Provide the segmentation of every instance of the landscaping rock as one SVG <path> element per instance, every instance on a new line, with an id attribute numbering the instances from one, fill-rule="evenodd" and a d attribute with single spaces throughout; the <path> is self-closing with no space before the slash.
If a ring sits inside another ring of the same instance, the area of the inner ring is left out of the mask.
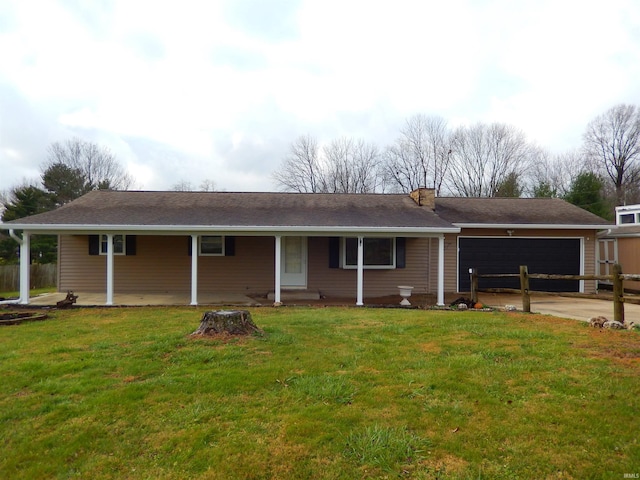
<path id="1" fill-rule="evenodd" d="M 621 322 L 615 321 L 611 320 L 613 321 L 607 321 L 603 324 L 603 328 L 610 329 L 623 329 L 625 328 L 623 324 Z"/>
<path id="2" fill-rule="evenodd" d="M 517 309 L 515 305 L 505 305 L 505 311 L 516 311 Z"/>
<path id="3" fill-rule="evenodd" d="M 602 316 L 597 316 L 599 317 L 592 317 L 589 321 L 589 325 L 595 328 L 603 328 L 604 324 L 609 321 L 606 317 Z"/>
<path id="4" fill-rule="evenodd" d="M 467 310 L 469 307 L 464 303 L 459 303 L 461 304 L 457 304 L 457 309 L 460 310 Z"/>

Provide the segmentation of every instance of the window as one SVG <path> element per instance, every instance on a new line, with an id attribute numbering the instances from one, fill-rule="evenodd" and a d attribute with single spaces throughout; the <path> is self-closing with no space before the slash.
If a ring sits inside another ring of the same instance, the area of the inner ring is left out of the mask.
<path id="1" fill-rule="evenodd" d="M 620 224 L 631 224 L 635 223 L 635 214 L 631 213 L 627 214 L 623 214 L 619 215 L 620 220 Z"/>
<path id="2" fill-rule="evenodd" d="M 200 236 L 199 239 L 199 254 L 205 256 L 222 256 L 225 254 L 224 241 L 224 237 L 220 236 Z"/>
<path id="3" fill-rule="evenodd" d="M 113 235 L 113 251 L 114 255 L 126 255 L 125 239 L 125 235 Z M 100 238 L 100 255 L 106 255 L 108 251 L 108 236 L 104 233 Z"/>
<path id="4" fill-rule="evenodd" d="M 391 269 L 396 268 L 395 261 L 396 256 L 395 251 L 396 244 L 394 238 L 363 238 L 363 264 L 365 268 L 372 269 Z M 343 263 L 344 268 L 357 268 L 357 238 L 344 238 Z"/>

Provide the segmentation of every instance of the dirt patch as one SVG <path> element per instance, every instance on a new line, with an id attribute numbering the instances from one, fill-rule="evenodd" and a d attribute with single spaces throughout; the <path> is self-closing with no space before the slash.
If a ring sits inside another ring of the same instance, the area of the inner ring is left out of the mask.
<path id="1" fill-rule="evenodd" d="M 213 347 L 221 344 L 246 344 L 249 340 L 258 337 L 255 335 L 234 335 L 224 332 L 223 333 L 209 334 L 204 335 L 200 334 L 190 334 L 186 337 L 190 340 L 205 344 L 211 344 Z"/>
<path id="2" fill-rule="evenodd" d="M 420 344 L 420 347 L 421 351 L 428 353 L 440 353 L 442 349 L 440 344 L 439 344 L 435 342 L 426 342 L 428 343 L 424 343 Z"/>
<path id="3" fill-rule="evenodd" d="M 451 455 L 446 454 L 437 458 L 424 460 L 425 461 L 420 462 L 421 467 L 425 468 L 430 472 L 432 472 L 437 475 L 433 478 L 438 478 L 438 475 L 457 474 L 464 472 L 464 470 L 468 468 L 468 462 L 461 458 Z"/>
<path id="4" fill-rule="evenodd" d="M 582 342 L 574 344 L 574 347 L 589 350 L 590 357 L 607 359 L 629 366 L 640 366 L 640 334 L 624 330 L 619 331 L 592 329 L 589 333 L 587 339 Z"/>

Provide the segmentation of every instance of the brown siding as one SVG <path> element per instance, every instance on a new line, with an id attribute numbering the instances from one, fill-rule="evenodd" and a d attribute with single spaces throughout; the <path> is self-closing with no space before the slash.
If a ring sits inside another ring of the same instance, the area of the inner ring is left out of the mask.
<path id="1" fill-rule="evenodd" d="M 451 292 L 457 292 L 457 286 L 457 234 L 449 234 L 445 236 L 445 252 L 444 256 L 445 284 L 444 289 L 446 293 Z M 437 244 L 436 249 L 437 251 Z"/>
<path id="2" fill-rule="evenodd" d="M 198 287 L 200 291 L 242 293 L 250 295 L 265 295 L 274 289 L 275 277 L 275 241 L 273 237 L 235 237 L 235 256 L 200 256 L 198 260 Z M 190 272 L 190 263 L 187 267 L 187 271 Z"/>
<path id="3" fill-rule="evenodd" d="M 188 254 L 188 236 L 147 236 L 139 235 L 137 239 L 136 256 L 114 256 L 114 289 L 116 293 L 123 292 L 159 293 L 166 292 L 190 292 L 191 258 Z M 235 256 L 200 256 L 198 262 L 198 291 L 232 292 L 253 295 L 265 295 L 274 289 L 274 237 L 236 237 Z M 437 285 L 437 273 L 430 272 L 430 264 L 437 270 L 437 239 L 419 238 L 406 238 L 406 268 L 389 270 L 364 270 L 364 297 L 397 294 L 397 285 L 413 285 L 416 293 L 435 292 Z M 106 290 L 106 259 L 104 255 L 88 256 L 88 237 L 84 235 L 72 236 L 66 235 L 60 237 L 60 291 L 71 290 L 91 292 L 102 292 Z M 356 270 L 334 269 L 329 268 L 329 241 L 327 237 L 310 237 L 308 243 L 308 289 L 317 290 L 326 295 L 336 297 L 356 297 Z"/>
<path id="4" fill-rule="evenodd" d="M 406 238 L 406 268 L 400 269 L 364 270 L 364 297 L 371 297 L 397 294 L 397 285 L 414 285 L 414 293 L 429 293 L 429 239 Z M 325 237 L 313 237 L 309 239 L 308 288 L 312 290 L 318 290 L 325 295 L 335 297 L 355 297 L 357 293 L 357 273 L 355 269 L 329 268 L 329 239 Z"/>
<path id="5" fill-rule="evenodd" d="M 114 256 L 114 289 L 115 293 L 128 292 L 152 292 L 156 293 L 171 292 L 188 292 L 190 288 L 190 258 L 188 254 L 188 238 L 180 236 L 141 236 L 137 237 L 136 256 Z M 102 255 L 88 255 L 88 238 L 85 234 L 77 236 L 61 236 L 60 278 L 60 291 L 73 290 L 91 292 L 102 292 L 106 290 L 106 257 Z"/>
<path id="6" fill-rule="evenodd" d="M 88 237 L 85 235 L 60 235 L 59 240 L 59 277 L 58 289 L 61 291 L 71 290 L 89 292 L 104 292 L 106 289 L 106 275 L 105 258 L 97 256 L 88 256 Z"/>
<path id="7" fill-rule="evenodd" d="M 172 292 L 181 293 L 190 291 L 191 258 L 188 254 L 188 236 L 147 236 L 139 235 L 137 239 L 137 254 L 133 256 L 116 256 L 114 260 L 115 274 L 115 292 Z M 236 237 L 235 256 L 219 257 L 199 257 L 198 278 L 199 291 L 231 292 L 262 296 L 274 289 L 274 237 Z M 406 238 L 406 268 L 390 270 L 364 270 L 364 296 L 368 297 L 395 294 L 399 284 L 413 285 L 416 293 L 437 293 L 438 238 Z M 60 238 L 59 291 L 71 290 L 91 292 L 102 292 L 106 290 L 106 257 L 88 255 L 88 240 L 86 235 L 71 236 L 63 234 Z M 308 288 L 333 297 L 356 297 L 356 270 L 329 269 L 328 237 L 310 237 L 308 243 Z M 517 230 L 517 236 L 546 237 L 584 237 L 584 274 L 595 274 L 595 232 L 570 230 Z M 455 292 L 457 288 L 457 234 L 445 235 L 445 292 Z M 500 229 L 486 230 L 463 230 L 462 236 L 504 236 L 505 232 Z M 595 292 L 595 281 L 585 281 L 585 292 Z M 636 267 L 626 267 L 624 271 L 631 271 Z"/>
<path id="8" fill-rule="evenodd" d="M 618 263 L 621 265 L 623 273 L 632 274 L 640 274 L 640 238 L 617 238 L 618 248 Z M 636 281 L 624 281 L 624 288 L 635 290 L 640 290 L 640 282 Z"/>

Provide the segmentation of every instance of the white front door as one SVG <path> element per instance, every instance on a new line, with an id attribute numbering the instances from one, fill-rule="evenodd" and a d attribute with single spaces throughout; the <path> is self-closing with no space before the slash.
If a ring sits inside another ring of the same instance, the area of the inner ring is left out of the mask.
<path id="1" fill-rule="evenodd" d="M 306 288 L 307 284 L 307 237 L 298 237 L 282 236 L 282 243 L 281 268 L 281 284 L 283 288 Z"/>

